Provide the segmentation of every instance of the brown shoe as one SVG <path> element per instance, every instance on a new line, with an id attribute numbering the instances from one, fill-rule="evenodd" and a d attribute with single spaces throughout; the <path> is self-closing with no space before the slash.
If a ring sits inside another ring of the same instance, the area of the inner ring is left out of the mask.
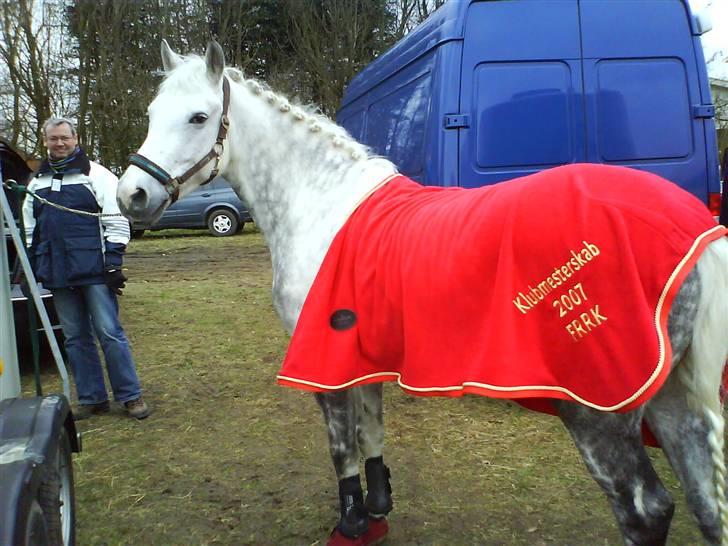
<path id="1" fill-rule="evenodd" d="M 124 405 L 126 409 L 129 416 L 140 420 L 145 418 L 149 416 L 151 412 L 148 406 L 140 396 L 139 398 L 125 402 Z"/>
<path id="2" fill-rule="evenodd" d="M 83 404 L 78 406 L 75 412 L 73 412 L 73 417 L 74 421 L 84 420 L 96 415 L 110 412 L 110 405 L 109 400 L 95 404 Z"/>

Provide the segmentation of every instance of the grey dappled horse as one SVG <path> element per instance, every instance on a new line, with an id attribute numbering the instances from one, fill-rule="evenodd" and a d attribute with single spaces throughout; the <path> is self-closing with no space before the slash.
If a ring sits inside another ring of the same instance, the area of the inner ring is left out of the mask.
<path id="1" fill-rule="evenodd" d="M 208 47 L 205 58 L 178 56 L 163 42 L 162 56 L 166 77 L 149 109 L 149 129 L 147 138 L 120 181 L 118 199 L 121 210 L 133 221 L 154 222 L 174 199 L 186 195 L 219 170 L 250 207 L 270 249 L 273 269 L 273 302 L 285 327 L 292 333 L 311 284 L 331 242 L 350 210 L 381 180 L 396 170 L 390 162 L 373 156 L 342 129 L 327 119 L 293 103 L 237 70 L 225 67 L 223 51 L 214 41 Z M 722 371 L 728 352 L 728 241 L 724 238 L 710 244 L 682 286 L 670 311 L 668 329 L 673 354 L 671 373 L 661 390 L 646 404 L 628 413 L 603 413 L 571 402 L 553 401 L 588 468 L 609 499 L 626 544 L 664 544 L 674 509 L 673 500 L 654 471 L 641 438 L 641 424 L 644 418 L 659 441 L 681 483 L 707 544 L 726 544 L 728 510 L 726 506 L 722 408 L 718 394 Z M 332 459 L 339 481 L 341 512 L 338 530 L 342 537 L 365 536 L 371 516 L 384 517 L 392 508 L 389 472 L 382 459 L 384 436 L 381 383 L 316 395 L 327 424 Z M 364 458 L 368 493 L 364 499 L 360 482 L 360 455 Z"/>

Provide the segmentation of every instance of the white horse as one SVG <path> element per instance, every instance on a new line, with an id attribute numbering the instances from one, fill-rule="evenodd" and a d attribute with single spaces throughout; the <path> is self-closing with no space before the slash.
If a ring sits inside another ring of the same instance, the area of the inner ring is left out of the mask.
<path id="1" fill-rule="evenodd" d="M 333 122 L 285 99 L 258 82 L 225 65 L 223 52 L 217 42 L 209 44 L 205 58 L 177 56 L 163 41 L 162 58 L 166 77 L 149 109 L 149 131 L 146 139 L 121 179 L 117 195 L 120 208 L 131 221 L 154 222 L 174 199 L 184 196 L 219 170 L 248 205 L 270 248 L 273 270 L 273 301 L 286 330 L 293 332 L 309 291 L 330 244 L 352 210 L 396 169 L 388 160 L 375 157 Z M 554 400 L 558 414 L 572 436 L 592 475 L 608 496 L 626 545 L 665 544 L 674 508 L 673 501 L 655 473 L 642 442 L 640 429 L 644 418 L 659 441 L 681 483 L 707 544 L 728 544 L 728 508 L 725 501 L 724 424 L 718 390 L 728 351 L 728 242 L 725 237 L 710 244 L 680 288 L 669 314 L 669 334 L 672 350 L 671 373 L 660 390 L 647 403 L 625 413 L 605 413 L 568 401 Z M 341 515 L 329 544 L 370 544 L 386 533 L 385 516 L 392 508 L 389 472 L 382 459 L 384 437 L 381 382 L 353 388 L 315 394 L 327 423 L 331 455 L 339 482 Z M 366 500 L 360 482 L 360 454 L 365 459 Z"/>

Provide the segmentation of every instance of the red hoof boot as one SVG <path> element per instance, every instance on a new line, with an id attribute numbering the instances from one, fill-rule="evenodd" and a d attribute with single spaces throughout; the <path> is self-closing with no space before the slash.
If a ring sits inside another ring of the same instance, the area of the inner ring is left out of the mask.
<path id="1" fill-rule="evenodd" d="M 373 546 L 381 543 L 388 533 L 388 524 L 386 518 L 370 518 L 367 532 L 361 536 L 356 538 L 349 538 L 345 536 L 336 527 L 332 532 L 326 546 Z"/>
<path id="2" fill-rule="evenodd" d="M 388 523 L 385 517 L 377 518 L 369 517 L 369 524 L 367 532 L 361 537 L 367 540 L 363 543 L 368 546 L 373 545 L 380 544 L 384 539 L 388 533 L 389 528 Z"/>
<path id="3" fill-rule="evenodd" d="M 363 546 L 366 544 L 363 540 L 365 535 L 355 538 L 349 538 L 343 535 L 337 527 L 332 532 L 325 546 Z"/>

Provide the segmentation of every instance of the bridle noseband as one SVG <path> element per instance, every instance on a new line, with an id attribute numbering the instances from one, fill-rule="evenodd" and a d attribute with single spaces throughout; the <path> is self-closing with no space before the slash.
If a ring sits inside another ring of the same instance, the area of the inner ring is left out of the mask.
<path id="1" fill-rule="evenodd" d="M 172 204 L 178 199 L 180 186 L 187 181 L 211 161 L 215 160 L 211 174 L 202 185 L 209 183 L 217 176 L 220 158 L 224 150 L 224 144 L 229 126 L 229 120 L 227 115 L 230 98 L 230 91 L 228 79 L 223 76 L 223 103 L 220 123 L 216 141 L 210 151 L 200 160 L 181 175 L 173 178 L 161 167 L 149 159 L 138 153 L 131 154 L 128 159 L 131 164 L 143 170 L 161 183 L 169 195 Z"/>

